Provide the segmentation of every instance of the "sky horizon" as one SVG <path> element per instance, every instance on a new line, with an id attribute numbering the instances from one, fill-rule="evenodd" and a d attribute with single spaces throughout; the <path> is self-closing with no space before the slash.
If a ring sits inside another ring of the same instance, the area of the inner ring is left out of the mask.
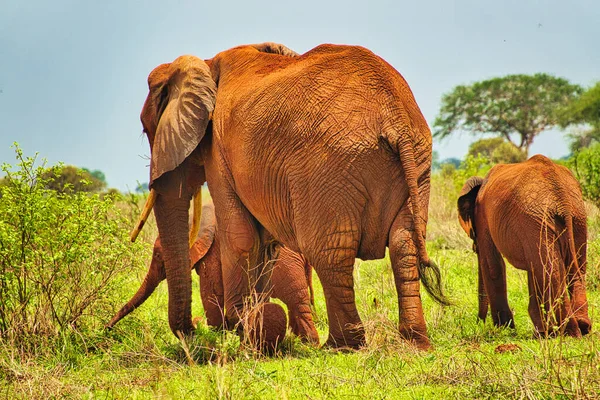
<path id="1" fill-rule="evenodd" d="M 0 21 L 0 162 L 16 164 L 12 142 L 18 142 L 27 157 L 37 152 L 51 164 L 61 162 L 104 172 L 109 186 L 134 191 L 138 181 L 147 183 L 149 146 L 141 131 L 139 115 L 147 93 L 147 75 L 154 67 L 186 53 L 206 58 L 236 45 L 269 41 L 279 42 L 302 54 L 321 43 L 357 44 L 368 48 L 386 60 L 406 78 L 424 115 L 431 127 L 439 110 L 441 97 L 455 86 L 515 73 L 548 73 L 587 87 L 600 80 L 600 53 L 597 40 L 600 36 L 600 3 L 589 0 L 577 0 L 567 5 L 558 1 L 505 1 L 500 4 L 478 1 L 425 1 L 407 4 L 389 1 L 359 2 L 321 2 L 310 0 L 301 4 L 285 5 L 276 1 L 211 3 L 202 5 L 184 1 L 170 6 L 154 0 L 148 2 L 107 0 L 101 4 L 82 4 L 74 0 L 59 0 L 49 3 L 37 1 L 4 4 Z M 569 153 L 564 132 L 554 130 L 537 136 L 529 155 L 540 153 L 557 159 Z M 434 148 L 442 159 L 465 156 L 469 143 L 478 138 L 463 134 L 443 141 L 434 140 Z"/>

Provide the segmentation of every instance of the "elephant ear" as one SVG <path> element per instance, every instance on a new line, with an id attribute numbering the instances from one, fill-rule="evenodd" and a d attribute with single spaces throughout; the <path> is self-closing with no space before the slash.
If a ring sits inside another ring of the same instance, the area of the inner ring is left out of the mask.
<path id="1" fill-rule="evenodd" d="M 213 204 L 209 202 L 203 205 L 202 210 L 202 214 L 199 231 L 196 240 L 190 250 L 190 257 L 193 266 L 206 255 L 216 239 L 216 218 Z"/>
<path id="2" fill-rule="evenodd" d="M 169 72 L 165 75 L 164 66 L 159 67 L 149 75 L 150 90 L 157 108 L 156 115 L 160 115 L 152 147 L 150 184 L 165 173 L 173 170 L 183 162 L 198 145 L 204 136 L 216 99 L 216 87 L 207 64 L 199 58 L 185 55 L 178 58 L 169 65 Z"/>
<path id="3" fill-rule="evenodd" d="M 469 236 L 469 237 L 475 241 L 476 235 L 473 222 L 475 215 L 475 204 L 478 193 L 484 181 L 482 177 L 470 177 L 465 183 L 459 195 L 457 203 L 458 209 L 458 216 L 460 224 L 463 229 Z"/>

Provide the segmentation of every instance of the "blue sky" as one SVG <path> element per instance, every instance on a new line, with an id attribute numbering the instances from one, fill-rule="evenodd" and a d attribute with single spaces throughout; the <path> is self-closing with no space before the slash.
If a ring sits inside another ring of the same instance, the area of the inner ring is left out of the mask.
<path id="1" fill-rule="evenodd" d="M 306 1 L 289 3 L 282 1 L 217 1 L 209 2 L 173 1 L 116 1 L 88 2 L 63 0 L 45 1 L 19 1 L 3 0 L 0 16 L 0 162 L 14 163 L 14 152 L 9 146 L 16 140 L 28 155 L 38 152 L 52 163 L 59 161 L 104 172 L 110 186 L 125 190 L 148 180 L 148 143 L 141 133 L 139 114 L 147 93 L 146 75 L 158 64 L 171 61 L 181 54 L 192 54 L 208 59 L 218 52 L 240 44 L 270 41 L 280 42 L 301 53 L 321 43 L 358 44 L 369 48 L 392 64 L 408 81 L 427 120 L 432 123 L 439 109 L 441 95 L 457 85 L 508 74 L 544 72 L 564 77 L 586 87 L 600 79 L 600 3 L 596 0 L 557 1 L 553 0 L 385 1 Z M 560 157 L 568 152 L 562 132 L 543 133 L 532 146 L 531 152 Z M 465 135 L 433 144 L 442 158 L 463 156 L 473 138 Z"/>

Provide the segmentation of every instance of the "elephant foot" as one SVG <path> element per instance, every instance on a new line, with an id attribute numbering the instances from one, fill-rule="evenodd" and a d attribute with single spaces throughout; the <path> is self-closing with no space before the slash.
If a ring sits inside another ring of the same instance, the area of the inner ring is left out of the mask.
<path id="1" fill-rule="evenodd" d="M 342 341 L 334 339 L 329 337 L 327 341 L 323 344 L 321 348 L 324 349 L 335 350 L 333 351 L 344 353 L 348 353 L 356 351 L 366 346 L 366 343 L 343 343 Z"/>
<path id="2" fill-rule="evenodd" d="M 413 328 L 407 328 L 401 326 L 399 329 L 401 337 L 408 342 L 416 347 L 417 349 L 425 351 L 430 351 L 434 349 L 428 338 L 426 332 L 422 332 Z"/>
<path id="3" fill-rule="evenodd" d="M 364 328 L 361 324 L 351 329 L 348 329 L 342 332 L 330 332 L 328 338 L 323 347 L 332 349 L 345 350 L 343 351 L 358 350 L 366 345 L 366 340 Z"/>
<path id="4" fill-rule="evenodd" d="M 335 349 L 342 351 L 347 351 L 358 350 L 361 348 L 366 346 L 366 340 L 364 328 L 360 327 L 360 328 L 353 329 L 342 333 L 338 335 L 333 335 L 330 333 L 327 340 L 323 346 L 324 348 Z"/>
<path id="5" fill-rule="evenodd" d="M 274 352 L 285 337 L 287 326 L 287 320 L 286 313 L 280 305 L 273 303 L 263 303 L 248 312 L 244 326 L 244 336 L 248 340 L 252 347 L 262 353 L 271 354 Z"/>
<path id="6" fill-rule="evenodd" d="M 565 334 L 569 336 L 577 338 L 581 338 L 582 336 L 582 332 L 580 329 L 578 322 L 575 318 L 569 318 L 566 325 L 565 330 Z"/>
<path id="7" fill-rule="evenodd" d="M 494 323 L 495 326 L 500 327 L 507 327 L 513 329 L 515 329 L 514 317 L 513 316 L 512 311 L 508 310 L 509 311 L 501 311 L 497 312 L 493 319 Z"/>
<path id="8" fill-rule="evenodd" d="M 590 333 L 592 326 L 591 320 L 587 317 L 578 317 L 577 319 L 577 323 L 581 332 L 582 335 L 586 335 Z"/>

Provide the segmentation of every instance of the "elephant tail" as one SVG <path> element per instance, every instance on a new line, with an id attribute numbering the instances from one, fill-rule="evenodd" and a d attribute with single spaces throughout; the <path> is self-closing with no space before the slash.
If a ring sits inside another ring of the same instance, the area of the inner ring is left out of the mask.
<path id="1" fill-rule="evenodd" d="M 399 158 L 405 176 L 405 180 L 408 187 L 410 204 L 412 208 L 414 230 L 413 235 L 417 251 L 418 259 L 417 265 L 421 281 L 424 287 L 431 297 L 437 302 L 442 305 L 450 305 L 450 302 L 443 292 L 440 268 L 429 257 L 426 250 L 425 233 L 425 226 L 426 222 L 423 218 L 423 212 L 420 201 L 414 145 L 410 135 L 394 130 L 394 140 L 384 133 L 381 137 Z"/>
<path id="2" fill-rule="evenodd" d="M 565 220 L 565 224 L 568 243 L 570 254 L 571 252 L 572 263 L 576 271 L 580 270 L 579 269 L 577 252 L 574 235 L 573 220 L 571 213 L 567 213 L 564 218 Z"/>
<path id="3" fill-rule="evenodd" d="M 304 256 L 302 256 L 304 260 L 304 266 L 305 274 L 309 292 L 309 302 L 313 309 L 314 309 L 315 304 L 315 300 L 312 276 L 312 267 L 308 261 Z"/>

